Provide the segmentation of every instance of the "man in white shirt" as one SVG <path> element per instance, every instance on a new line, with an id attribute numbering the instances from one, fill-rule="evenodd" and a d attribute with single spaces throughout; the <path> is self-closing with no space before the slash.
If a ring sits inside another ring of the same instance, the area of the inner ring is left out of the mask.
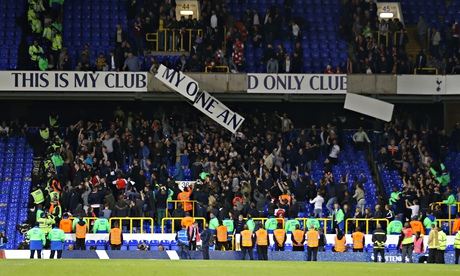
<path id="1" fill-rule="evenodd" d="M 310 200 L 310 204 L 314 204 L 314 216 L 318 218 L 318 217 L 322 217 L 322 209 L 324 201 L 324 199 L 321 195 L 320 192 L 318 192 L 316 197 L 315 198 Z"/>
<path id="2" fill-rule="evenodd" d="M 332 146 L 330 152 L 328 156 L 328 160 L 331 165 L 334 165 L 338 163 L 338 158 L 340 151 L 340 147 L 337 142 L 338 141 L 334 139 L 332 143 Z"/>
<path id="3" fill-rule="evenodd" d="M 359 150 L 363 150 L 365 147 L 365 142 L 370 143 L 370 138 L 369 140 L 368 136 L 361 126 L 356 133 L 354 133 L 352 138 L 354 142 L 357 149 Z"/>
<path id="4" fill-rule="evenodd" d="M 411 218 L 415 217 L 419 217 L 419 213 L 420 207 L 417 199 L 414 199 L 413 204 L 410 204 L 408 200 L 406 200 L 406 208 L 411 209 Z"/>

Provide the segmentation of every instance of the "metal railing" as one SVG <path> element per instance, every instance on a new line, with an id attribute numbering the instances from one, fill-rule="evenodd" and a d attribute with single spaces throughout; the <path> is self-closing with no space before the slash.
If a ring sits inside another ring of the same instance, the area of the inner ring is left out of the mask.
<path id="1" fill-rule="evenodd" d="M 323 229 L 323 233 L 325 234 L 327 233 L 327 229 L 328 223 L 330 223 L 330 227 L 332 230 L 333 226 L 333 220 L 330 218 L 316 218 L 317 221 L 319 221 L 320 225 Z M 297 218 L 295 219 L 302 223 L 305 230 L 309 230 L 305 228 L 308 222 L 308 218 Z M 322 227 L 321 225 L 322 223 Z"/>
<path id="2" fill-rule="evenodd" d="M 438 75 L 438 69 L 436 68 L 428 67 L 425 67 L 421 68 L 414 68 L 414 73 L 415 75 L 420 74 L 434 75 Z"/>
<path id="3" fill-rule="evenodd" d="M 178 209 L 177 204 L 180 203 L 182 204 L 182 207 L 185 211 L 187 208 L 188 204 L 191 204 L 192 206 L 192 212 L 190 215 L 193 217 L 195 214 L 195 204 L 198 202 L 194 200 L 167 200 L 167 208 L 166 217 L 169 217 L 169 210 L 170 212 L 169 204 L 174 204 L 174 208 L 172 209 Z"/>
<path id="4" fill-rule="evenodd" d="M 452 216 L 452 209 L 451 207 L 455 206 L 457 210 L 457 214 L 460 210 L 460 202 L 455 202 L 454 204 L 450 205 L 446 203 L 440 202 L 434 202 L 436 203 L 432 203 L 432 205 L 433 207 L 437 205 L 441 206 L 442 207 L 443 205 L 447 206 L 448 215 L 448 219 L 453 219 Z"/>
<path id="5" fill-rule="evenodd" d="M 345 221 L 345 234 L 348 234 L 348 228 L 349 222 L 353 222 L 355 223 L 355 227 L 358 227 L 358 225 L 360 222 L 364 222 L 365 223 L 365 230 L 364 234 L 369 234 L 369 222 L 373 222 L 377 223 L 382 222 L 386 222 L 386 226 L 387 225 L 389 224 L 389 220 L 385 218 L 375 219 L 376 218 L 371 219 L 359 218 L 350 218 Z M 362 232 L 364 229 L 361 229 Z"/>
<path id="6" fill-rule="evenodd" d="M 109 219 L 110 225 L 113 225 L 113 222 L 116 221 L 119 223 L 121 229 L 123 225 L 123 222 L 128 222 L 129 224 L 129 233 L 132 234 L 134 228 L 133 223 L 135 222 L 139 222 L 140 233 L 142 234 L 146 234 L 146 232 L 144 232 L 144 222 L 146 222 L 146 221 L 150 223 L 150 234 L 154 234 L 154 222 L 153 218 L 147 217 L 113 217 Z"/>
<path id="7" fill-rule="evenodd" d="M 442 228 L 443 226 L 443 225 L 447 224 L 448 225 L 449 235 L 452 235 L 453 225 L 455 221 L 455 219 L 436 219 L 436 221 L 438 224 L 438 226 Z"/>
<path id="8" fill-rule="evenodd" d="M 176 218 L 166 217 L 168 218 L 163 218 L 161 222 L 161 229 L 162 233 L 167 233 L 165 228 L 166 224 L 166 222 L 170 221 L 171 223 L 171 232 L 169 233 L 176 233 L 176 231 L 175 227 L 176 221 L 183 221 L 181 220 L 185 217 L 180 217 Z M 204 225 L 206 223 L 206 219 L 202 217 L 193 217 L 194 221 L 197 221 L 203 223 L 200 225 Z"/>
<path id="9" fill-rule="evenodd" d="M 166 28 L 158 31 L 154 33 L 147 33 L 145 38 L 147 42 L 153 43 L 153 51 L 170 51 L 174 52 L 179 51 L 190 51 L 194 42 L 196 37 L 203 35 L 203 29 L 172 29 Z"/>
<path id="10" fill-rule="evenodd" d="M 205 68 L 205 72 L 207 73 L 211 72 L 216 73 L 216 72 L 229 73 L 229 67 L 227 66 L 206 66 Z"/>

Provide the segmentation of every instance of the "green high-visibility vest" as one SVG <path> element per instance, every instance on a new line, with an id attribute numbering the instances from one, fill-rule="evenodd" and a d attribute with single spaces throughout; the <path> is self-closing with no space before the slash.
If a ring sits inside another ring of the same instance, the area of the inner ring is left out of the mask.
<path id="1" fill-rule="evenodd" d="M 215 229 L 219 226 L 219 222 L 217 218 L 215 217 L 213 218 L 209 221 L 209 229 L 212 230 L 217 230 Z"/>
<path id="2" fill-rule="evenodd" d="M 297 224 L 298 225 L 300 226 L 300 222 L 298 220 L 292 219 L 290 220 L 288 220 L 285 224 L 285 231 L 288 232 L 293 232 L 296 228 Z"/>
<path id="3" fill-rule="evenodd" d="M 309 229 L 313 226 L 314 228 L 318 230 L 320 228 L 320 224 L 318 220 L 316 218 L 312 217 L 313 218 L 308 218 L 307 223 L 307 229 Z"/>
<path id="4" fill-rule="evenodd" d="M 268 230 L 273 231 L 277 229 L 278 227 L 278 222 L 276 218 L 268 218 L 265 223 L 265 229 Z"/>
<path id="5" fill-rule="evenodd" d="M 63 158 L 58 154 L 54 154 L 51 158 L 52 161 L 55 168 L 62 166 L 63 166 L 64 162 Z"/>
<path id="6" fill-rule="evenodd" d="M 426 217 L 423 222 L 423 224 L 426 230 L 427 229 L 431 229 L 431 226 L 434 224 L 436 224 L 436 219 L 433 220 L 433 221 L 428 217 Z"/>
<path id="7" fill-rule="evenodd" d="M 58 127 L 58 119 L 57 115 L 56 117 L 54 117 L 50 115 L 49 118 L 49 122 L 50 126 L 54 128 Z"/>
<path id="8" fill-rule="evenodd" d="M 48 60 L 47 58 L 39 57 L 38 63 L 39 67 L 40 70 L 42 71 L 46 71 L 48 68 Z"/>
<path id="9" fill-rule="evenodd" d="M 50 193 L 49 192 L 50 198 L 52 201 L 55 200 L 59 201 L 60 197 L 58 192 L 54 191 Z"/>
<path id="10" fill-rule="evenodd" d="M 38 189 L 38 190 L 31 192 L 31 194 L 34 200 L 34 204 L 40 204 L 44 202 L 44 196 L 42 191 L 40 190 L 42 189 Z"/>
<path id="11" fill-rule="evenodd" d="M 43 245 L 47 244 L 46 243 L 45 232 L 44 234 L 43 230 L 37 227 L 35 227 L 31 229 L 27 232 L 27 235 L 31 241 L 42 241 Z"/>
<path id="12" fill-rule="evenodd" d="M 247 224 L 249 230 L 252 232 L 254 231 L 255 227 L 255 223 L 252 219 L 248 219 L 246 223 L 246 226 Z"/>
<path id="13" fill-rule="evenodd" d="M 222 223 L 226 228 L 227 226 L 227 232 L 229 232 L 229 233 L 234 231 L 234 221 L 230 219 L 225 219 L 225 221 L 224 219 Z"/>
<path id="14" fill-rule="evenodd" d="M 54 228 L 49 232 L 48 237 L 48 239 L 51 241 L 59 241 L 64 242 L 65 240 L 65 235 L 64 231 L 58 228 Z"/>
<path id="15" fill-rule="evenodd" d="M 49 129 L 47 128 L 43 129 L 44 130 L 40 129 L 39 131 L 40 135 L 41 136 L 43 140 L 45 140 L 49 139 Z"/>
<path id="16" fill-rule="evenodd" d="M 51 218 L 41 218 L 37 219 L 37 221 L 39 224 L 39 228 L 46 234 L 50 232 L 52 228 L 52 226 L 55 222 L 55 220 Z"/>
<path id="17" fill-rule="evenodd" d="M 446 234 L 442 231 L 439 231 L 438 234 L 439 250 L 445 250 L 447 246 L 447 238 Z"/>
<path id="18" fill-rule="evenodd" d="M 454 244 L 454 248 L 459 249 L 460 249 L 460 231 L 458 231 L 455 237 Z"/>
<path id="19" fill-rule="evenodd" d="M 98 218 L 95 222 L 93 228 L 93 232 L 96 233 L 99 231 L 100 232 L 110 232 L 110 224 L 108 220 L 104 218 Z"/>
<path id="20" fill-rule="evenodd" d="M 52 47 L 51 47 L 53 51 L 58 51 L 62 49 L 62 36 L 59 34 L 57 34 L 53 37 L 52 42 Z"/>

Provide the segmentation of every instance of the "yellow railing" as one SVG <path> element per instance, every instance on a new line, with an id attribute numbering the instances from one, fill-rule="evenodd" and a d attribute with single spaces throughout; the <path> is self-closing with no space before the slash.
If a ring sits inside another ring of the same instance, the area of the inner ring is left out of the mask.
<path id="1" fill-rule="evenodd" d="M 170 221 L 171 221 L 171 233 L 176 233 L 175 224 L 175 222 L 179 220 L 181 221 L 183 218 L 184 217 L 173 218 L 169 217 L 167 218 L 163 218 L 161 222 L 161 229 L 162 233 L 166 233 L 165 230 L 165 222 Z M 202 222 L 202 226 L 203 225 L 206 223 L 206 219 L 202 217 L 193 217 L 194 221 Z"/>
<path id="2" fill-rule="evenodd" d="M 389 224 L 389 220 L 385 218 L 378 219 L 374 219 L 356 218 L 349 218 L 351 219 L 347 219 L 345 223 L 345 234 L 348 234 L 348 226 L 349 222 L 354 222 L 356 227 L 358 226 L 359 222 L 365 222 L 365 232 L 363 233 L 368 234 L 369 234 L 369 222 L 373 222 L 377 223 L 382 222 L 386 222 L 386 226 L 387 225 Z M 364 229 L 361 229 L 362 232 Z"/>
<path id="3" fill-rule="evenodd" d="M 323 233 L 326 234 L 327 232 L 327 224 L 330 223 L 331 225 L 330 224 L 331 229 L 333 227 L 333 223 L 332 219 L 328 218 L 318 218 L 315 220 L 319 221 L 320 225 L 321 225 L 322 222 Z M 309 230 L 305 228 L 308 222 L 308 218 L 296 218 L 298 221 L 303 223 L 304 230 Z"/>
<path id="4" fill-rule="evenodd" d="M 92 225 L 93 227 L 94 223 L 98 218 L 99 217 L 83 217 L 82 219 L 84 220 L 87 226 L 88 231 L 91 230 L 92 230 Z M 73 224 L 73 220 L 77 218 L 75 217 L 71 217 L 68 219 L 71 219 Z"/>
<path id="5" fill-rule="evenodd" d="M 229 67 L 227 66 L 207 66 L 205 67 L 205 71 L 206 73 L 210 72 L 217 73 L 215 72 L 229 73 Z"/>
<path id="6" fill-rule="evenodd" d="M 432 203 L 432 205 L 433 207 L 437 205 L 441 206 L 444 205 L 448 207 L 447 210 L 448 208 L 448 219 L 452 219 L 452 212 L 450 207 L 455 205 L 457 209 L 457 213 L 460 212 L 460 202 L 456 202 L 452 205 L 448 205 L 447 203 L 439 202 L 434 202 L 436 203 Z"/>
<path id="7" fill-rule="evenodd" d="M 146 41 L 149 42 L 154 43 L 153 51 L 190 51 L 194 42 L 196 37 L 203 35 L 203 30 L 199 29 L 163 29 L 153 33 L 146 33 Z M 189 46 L 185 49 L 184 46 Z"/>
<path id="8" fill-rule="evenodd" d="M 439 227 L 443 227 L 441 226 L 446 223 L 448 224 L 449 234 L 450 235 L 454 234 L 452 232 L 453 225 L 455 221 L 455 219 L 436 219 L 436 223 L 437 222 Z"/>
<path id="9" fill-rule="evenodd" d="M 187 204 L 192 204 L 192 212 L 190 215 L 193 217 L 195 214 L 195 204 L 198 202 L 194 200 L 167 200 L 167 207 L 168 207 L 169 203 L 173 203 L 174 205 L 174 209 L 177 209 L 177 204 L 180 203 L 182 204 L 182 207 L 185 211 L 186 205 Z M 167 212 L 166 213 L 166 217 L 169 217 L 169 208 L 167 208 Z"/>
<path id="10" fill-rule="evenodd" d="M 147 217 L 113 217 L 109 219 L 110 225 L 113 226 L 113 222 L 116 221 L 119 223 L 120 228 L 122 228 L 123 224 L 123 222 L 128 222 L 129 224 L 129 233 L 132 234 L 133 232 L 133 223 L 134 221 L 139 222 L 140 226 L 139 225 L 141 234 L 146 234 L 144 231 L 144 223 L 145 221 L 150 222 L 150 226 L 151 230 L 150 233 L 153 234 L 154 232 L 154 222 L 153 218 Z"/>
<path id="11" fill-rule="evenodd" d="M 418 74 L 424 72 L 434 72 L 434 75 L 438 75 L 438 69 L 436 68 L 426 67 L 422 67 L 424 68 L 414 68 L 414 74 Z"/>

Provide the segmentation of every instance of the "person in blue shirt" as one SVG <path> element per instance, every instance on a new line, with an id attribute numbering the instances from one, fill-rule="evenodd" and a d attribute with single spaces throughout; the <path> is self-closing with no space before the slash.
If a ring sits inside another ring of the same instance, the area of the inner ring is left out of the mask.
<path id="1" fill-rule="evenodd" d="M 191 259 L 191 258 L 189 250 L 189 241 L 186 228 L 184 225 L 181 230 L 179 230 L 176 234 L 176 241 L 177 241 L 180 248 L 180 258 L 183 259 Z"/>

